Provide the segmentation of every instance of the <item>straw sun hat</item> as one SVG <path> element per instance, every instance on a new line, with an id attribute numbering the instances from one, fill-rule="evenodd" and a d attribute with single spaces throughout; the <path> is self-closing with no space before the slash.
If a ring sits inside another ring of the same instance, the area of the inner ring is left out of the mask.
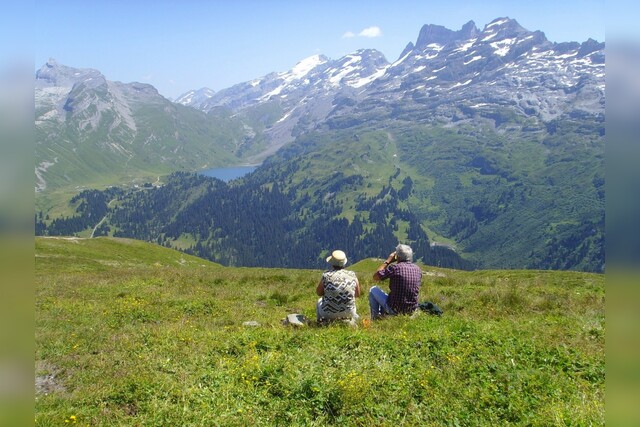
<path id="1" fill-rule="evenodd" d="M 327 257 L 326 259 L 327 263 L 328 263 L 334 266 L 343 267 L 345 266 L 347 262 L 347 258 L 345 253 L 340 250 L 336 250 L 332 252 L 331 256 Z"/>

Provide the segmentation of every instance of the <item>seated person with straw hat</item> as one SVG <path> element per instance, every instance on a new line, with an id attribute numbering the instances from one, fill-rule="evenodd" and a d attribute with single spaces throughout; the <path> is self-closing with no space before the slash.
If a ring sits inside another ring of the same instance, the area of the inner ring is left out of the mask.
<path id="1" fill-rule="evenodd" d="M 336 250 L 325 260 L 331 265 L 331 269 L 323 273 L 316 290 L 318 296 L 321 296 L 317 303 L 316 309 L 318 322 L 325 322 L 336 319 L 345 319 L 355 321 L 359 318 L 356 312 L 356 307 L 355 298 L 360 296 L 361 292 L 359 283 L 355 272 L 345 269 L 347 262 L 346 254 L 340 250 Z"/>

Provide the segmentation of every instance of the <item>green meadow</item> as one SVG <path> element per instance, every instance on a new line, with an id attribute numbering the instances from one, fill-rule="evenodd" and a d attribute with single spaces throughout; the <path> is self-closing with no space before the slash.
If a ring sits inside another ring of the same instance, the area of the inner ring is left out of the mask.
<path id="1" fill-rule="evenodd" d="M 445 311 L 442 317 L 425 314 L 388 318 L 372 324 L 361 320 L 356 328 L 341 324 L 315 326 L 315 289 L 322 271 L 225 267 L 149 243 L 123 239 L 36 238 L 35 245 L 36 298 L 35 359 L 36 382 L 35 425 L 144 426 L 488 426 L 505 425 L 540 426 L 577 426 L 604 425 L 605 361 L 604 275 L 555 271 L 456 271 L 425 266 L 421 299 L 436 303 Z M 373 284 L 371 277 L 380 260 L 366 259 L 351 266 L 365 291 Z M 290 313 L 302 313 L 311 320 L 309 326 L 297 328 L 280 323 Z M 366 291 L 356 307 L 363 320 L 369 317 Z M 252 320 L 260 326 L 243 325 Z"/>

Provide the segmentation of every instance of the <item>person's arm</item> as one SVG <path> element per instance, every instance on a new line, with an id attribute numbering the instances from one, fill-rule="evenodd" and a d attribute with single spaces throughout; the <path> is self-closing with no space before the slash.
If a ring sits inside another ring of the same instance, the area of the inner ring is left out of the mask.
<path id="1" fill-rule="evenodd" d="M 354 294 L 356 298 L 361 296 L 361 290 L 359 282 L 357 278 L 357 276 L 355 280 L 356 285 L 355 288 L 355 292 Z"/>
<path id="2" fill-rule="evenodd" d="M 378 267 L 376 272 L 374 273 L 373 278 L 374 281 L 380 281 L 381 279 L 379 275 L 379 271 L 380 272 L 387 268 L 391 263 L 395 261 L 396 257 L 396 253 L 392 252 L 384 262 Z"/>
<path id="3" fill-rule="evenodd" d="M 323 296 L 324 294 L 324 287 L 322 278 L 321 278 L 318 285 L 317 284 L 316 292 L 318 296 Z"/>

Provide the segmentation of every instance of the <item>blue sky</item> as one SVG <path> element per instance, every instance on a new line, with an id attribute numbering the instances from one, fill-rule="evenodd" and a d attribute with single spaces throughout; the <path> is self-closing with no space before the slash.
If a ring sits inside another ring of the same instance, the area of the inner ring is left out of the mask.
<path id="1" fill-rule="evenodd" d="M 529 30 L 542 30 L 550 41 L 586 41 L 589 37 L 604 42 L 606 6 L 604 0 L 472 1 L 387 0 L 383 1 L 291 0 L 223 0 L 215 1 L 115 0 L 109 1 L 46 0 L 36 2 L 31 16 L 35 69 L 39 68 L 51 57 L 63 64 L 79 68 L 96 68 L 109 79 L 126 82 L 138 81 L 152 84 L 166 97 L 175 97 L 191 89 L 206 87 L 217 90 L 273 72 L 286 71 L 308 56 L 321 53 L 334 60 L 361 48 L 374 48 L 382 52 L 389 61 L 395 61 L 408 42 L 415 42 L 421 27 L 426 24 L 438 24 L 456 30 L 471 19 L 481 29 L 495 18 L 509 16 Z"/>

